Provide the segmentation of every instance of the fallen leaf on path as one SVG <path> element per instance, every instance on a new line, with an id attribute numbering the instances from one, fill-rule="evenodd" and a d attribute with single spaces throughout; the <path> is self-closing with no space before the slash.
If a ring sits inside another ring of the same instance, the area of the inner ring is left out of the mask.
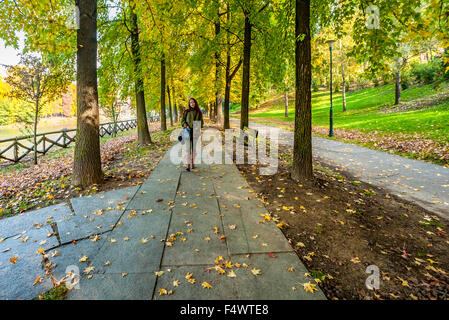
<path id="1" fill-rule="evenodd" d="M 95 270 L 95 267 L 93 266 L 88 267 L 84 268 L 84 270 L 85 274 L 89 274 L 91 272 Z"/>
<path id="2" fill-rule="evenodd" d="M 251 270 L 252 274 L 256 276 L 261 274 L 261 270 L 259 269 L 254 268 Z"/>
<path id="3" fill-rule="evenodd" d="M 235 272 L 232 270 L 231 269 L 227 275 L 227 276 L 231 278 L 235 278 L 236 276 Z"/>
<path id="4" fill-rule="evenodd" d="M 316 284 L 313 284 L 309 282 L 308 283 L 304 283 L 303 286 L 306 292 L 314 293 L 314 291 L 318 291 L 317 287 L 316 289 Z"/>

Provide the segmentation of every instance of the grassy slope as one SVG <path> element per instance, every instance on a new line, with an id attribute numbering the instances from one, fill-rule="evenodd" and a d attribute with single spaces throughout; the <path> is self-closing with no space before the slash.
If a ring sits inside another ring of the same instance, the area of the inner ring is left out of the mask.
<path id="1" fill-rule="evenodd" d="M 334 94 L 334 127 L 345 129 L 354 129 L 367 132 L 376 130 L 387 133 L 393 133 L 419 134 L 423 137 L 442 142 L 449 142 L 449 101 L 429 109 L 387 114 L 378 112 L 379 108 L 394 104 L 394 85 L 387 85 L 382 87 L 370 88 L 355 92 L 347 93 L 346 97 L 347 103 L 347 111 L 342 113 L 342 97 L 341 93 Z M 329 123 L 329 91 L 320 91 L 312 93 L 312 125 L 328 127 Z M 270 118 L 282 121 L 294 121 L 294 116 L 292 108 L 288 118 L 284 118 L 284 107 L 282 99 L 268 108 L 264 108 L 260 111 L 252 110 L 249 117 Z M 434 89 L 432 85 L 421 86 L 402 91 L 402 98 L 404 102 L 438 93 L 441 89 Z M 294 101 L 289 101 L 289 106 L 294 106 Z"/>

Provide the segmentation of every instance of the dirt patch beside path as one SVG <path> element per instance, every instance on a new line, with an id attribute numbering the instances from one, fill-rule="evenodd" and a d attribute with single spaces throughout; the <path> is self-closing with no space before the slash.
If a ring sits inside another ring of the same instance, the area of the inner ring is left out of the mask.
<path id="1" fill-rule="evenodd" d="M 359 181 L 355 177 L 338 175 L 330 168 L 315 162 L 315 181 L 306 183 L 297 183 L 290 178 L 291 151 L 282 147 L 279 153 L 282 157 L 277 175 L 269 176 L 259 176 L 258 165 L 238 165 L 240 170 L 273 217 L 277 219 L 282 230 L 311 274 L 319 284 L 329 299 L 449 299 L 449 257 L 448 253 L 449 241 L 447 233 L 449 222 L 435 216 L 418 206 L 397 198 L 380 189 Z M 378 290 L 368 290 L 365 283 L 369 275 L 365 270 L 372 265 L 377 266 L 380 272 L 380 286 Z"/>

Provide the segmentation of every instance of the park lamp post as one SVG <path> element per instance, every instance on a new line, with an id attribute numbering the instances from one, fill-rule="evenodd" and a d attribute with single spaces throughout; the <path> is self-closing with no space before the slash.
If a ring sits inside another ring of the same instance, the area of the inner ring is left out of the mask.
<path id="1" fill-rule="evenodd" d="M 333 44 L 334 44 L 336 40 L 331 39 L 326 41 L 326 42 L 329 46 L 330 56 L 330 124 L 329 137 L 333 137 L 333 104 L 332 93 L 333 89 L 332 80 L 332 54 Z"/>

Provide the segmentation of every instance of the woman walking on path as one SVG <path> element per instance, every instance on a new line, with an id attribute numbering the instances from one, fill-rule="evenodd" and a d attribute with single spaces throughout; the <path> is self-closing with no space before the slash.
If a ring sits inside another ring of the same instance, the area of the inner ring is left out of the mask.
<path id="1" fill-rule="evenodd" d="M 194 121 L 201 121 L 201 129 L 204 123 L 202 113 L 198 105 L 198 103 L 195 98 L 190 98 L 189 101 L 188 108 L 184 112 L 182 118 L 181 124 L 183 128 L 187 128 L 189 132 L 190 139 L 190 143 L 188 144 L 187 159 L 187 171 L 190 171 L 190 169 L 194 169 L 194 148 L 193 150 L 194 142 L 194 137 L 196 141 L 199 138 L 193 136 L 193 125 Z"/>

